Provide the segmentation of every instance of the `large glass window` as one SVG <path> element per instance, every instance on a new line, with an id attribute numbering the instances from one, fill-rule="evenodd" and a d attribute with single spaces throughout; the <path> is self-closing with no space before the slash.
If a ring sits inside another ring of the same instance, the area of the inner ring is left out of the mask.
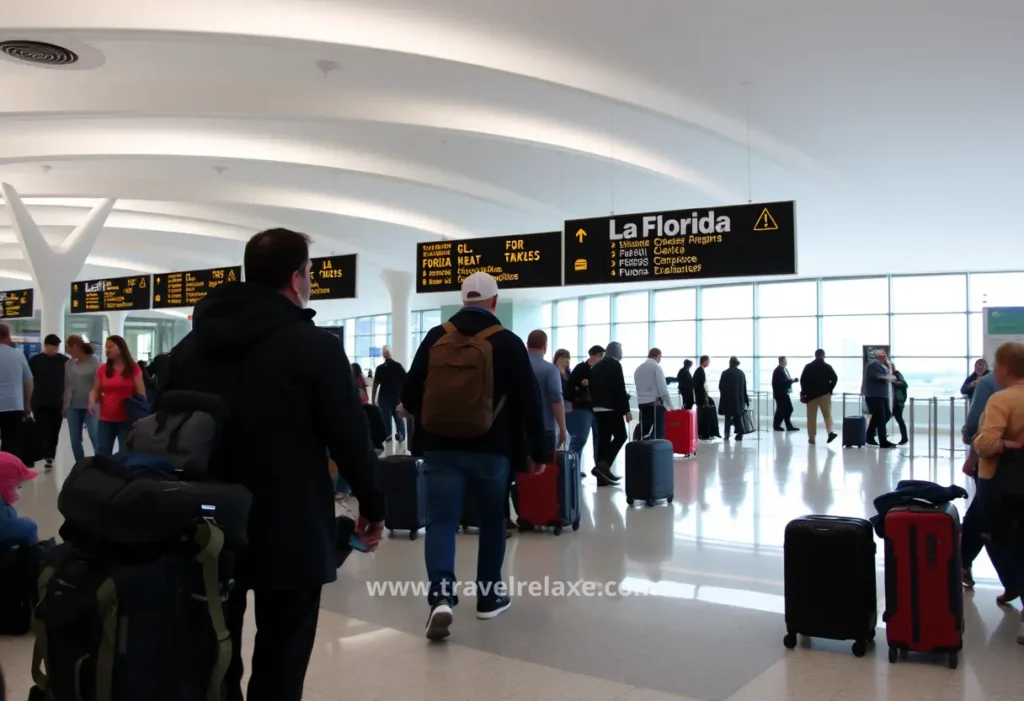
<path id="1" fill-rule="evenodd" d="M 824 280 L 822 286 L 822 306 L 821 313 L 831 315 L 870 314 L 889 313 L 888 280 L 883 277 L 879 278 L 867 278 Z"/>
<path id="2" fill-rule="evenodd" d="M 579 361 L 581 354 L 581 350 L 579 346 L 579 338 L 578 327 L 574 326 L 570 327 L 558 327 L 554 329 L 551 346 L 553 350 L 564 349 L 570 353 L 574 362 Z"/>
<path id="3" fill-rule="evenodd" d="M 610 322 L 610 298 L 606 296 L 585 298 L 582 302 L 582 320 L 584 324 L 606 324 Z"/>
<path id="4" fill-rule="evenodd" d="M 749 317 L 753 317 L 753 285 L 731 285 L 725 286 L 710 287 L 702 289 L 701 314 L 703 319 L 733 319 Z"/>
<path id="5" fill-rule="evenodd" d="M 829 356 L 848 356 L 861 357 L 863 345 L 882 344 L 889 344 L 889 318 L 886 314 L 875 316 L 846 316 L 822 317 L 822 347 Z"/>
<path id="6" fill-rule="evenodd" d="M 1020 272 L 1010 273 L 976 273 L 970 274 L 968 279 L 970 312 L 980 312 L 984 307 L 995 306 L 1024 306 L 1024 273 Z"/>
<path id="7" fill-rule="evenodd" d="M 614 299 L 615 313 L 615 319 L 617 323 L 636 322 L 647 322 L 650 315 L 650 301 L 648 293 L 644 292 L 617 294 Z"/>
<path id="8" fill-rule="evenodd" d="M 764 357 L 793 356 L 805 355 L 812 356 L 817 346 L 817 317 L 799 317 L 797 318 L 783 318 L 761 319 L 757 320 L 758 328 L 758 356 Z"/>
<path id="9" fill-rule="evenodd" d="M 918 356 L 956 356 L 963 357 L 967 352 L 967 314 L 951 314 L 893 315 L 892 353 L 895 357 Z"/>
<path id="10" fill-rule="evenodd" d="M 649 325 L 646 321 L 639 323 L 618 323 L 613 326 L 612 339 L 622 344 L 624 356 L 634 356 L 646 358 L 650 348 L 648 335 L 649 331 Z"/>
<path id="11" fill-rule="evenodd" d="M 892 278 L 892 312 L 897 313 L 966 311 L 967 302 L 966 275 L 954 275 L 916 276 L 896 277 Z"/>
<path id="12" fill-rule="evenodd" d="M 766 317 L 813 316 L 817 314 L 817 282 L 813 280 L 780 283 L 764 284 L 758 285 L 758 317 Z"/>
<path id="13" fill-rule="evenodd" d="M 893 358 L 893 364 L 904 375 L 908 385 L 908 393 L 912 396 L 928 397 L 935 396 L 943 397 L 958 396 L 961 385 L 970 372 L 970 368 L 967 358 L 925 358 L 900 356 Z"/>
<path id="14" fill-rule="evenodd" d="M 653 291 L 654 321 L 685 320 L 696 319 L 696 288 L 671 289 Z"/>
<path id="15" fill-rule="evenodd" d="M 599 345 L 603 347 L 607 346 L 610 340 L 610 324 L 588 324 L 582 327 L 582 349 L 588 349 L 595 345 Z"/>
<path id="16" fill-rule="evenodd" d="M 753 319 L 746 319 L 705 321 L 701 322 L 702 341 L 699 351 L 702 355 L 714 356 L 727 358 L 732 355 L 741 356 L 753 356 Z"/>
<path id="17" fill-rule="evenodd" d="M 579 299 L 569 299 L 567 300 L 559 300 L 555 305 L 555 317 L 554 322 L 555 326 L 576 326 L 579 322 Z"/>
<path id="18" fill-rule="evenodd" d="M 694 359 L 696 352 L 696 321 L 658 321 L 653 324 L 653 341 L 652 346 L 660 349 L 665 356 L 669 356 Z"/>

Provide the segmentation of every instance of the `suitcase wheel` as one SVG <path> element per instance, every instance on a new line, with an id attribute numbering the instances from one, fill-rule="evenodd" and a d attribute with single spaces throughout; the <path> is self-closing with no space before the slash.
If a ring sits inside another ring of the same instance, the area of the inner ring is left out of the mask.
<path id="1" fill-rule="evenodd" d="M 958 665 L 959 652 L 950 652 L 948 656 L 948 667 L 952 670 L 957 669 Z"/>
<path id="2" fill-rule="evenodd" d="M 852 647 L 852 651 L 855 656 L 859 658 L 864 656 L 866 652 L 866 642 L 862 640 L 859 640 L 854 643 Z"/>
<path id="3" fill-rule="evenodd" d="M 785 647 L 788 649 L 795 649 L 797 642 L 797 635 L 793 633 L 787 633 L 784 638 L 783 642 Z"/>
<path id="4" fill-rule="evenodd" d="M 411 530 L 409 534 L 409 540 L 414 541 L 418 538 L 418 531 L 416 530 Z"/>
<path id="5" fill-rule="evenodd" d="M 393 538 L 395 535 L 395 530 L 393 529 L 389 529 L 389 537 Z"/>
<path id="6" fill-rule="evenodd" d="M 633 506 L 635 502 L 635 500 L 631 497 L 627 497 L 626 501 L 628 506 Z"/>
<path id="7" fill-rule="evenodd" d="M 519 532 L 531 532 L 534 530 L 534 526 L 530 523 L 524 519 L 519 518 L 517 522 Z"/>
<path id="8" fill-rule="evenodd" d="M 574 531 L 578 531 L 580 527 L 580 521 L 578 520 L 572 524 L 572 530 Z"/>
<path id="9" fill-rule="evenodd" d="M 890 646 L 888 652 L 888 659 L 891 664 L 895 664 L 899 658 L 899 653 L 897 648 Z"/>
<path id="10" fill-rule="evenodd" d="M 667 498 L 667 504 L 672 504 L 674 500 L 674 493 L 673 495 L 669 495 Z"/>
<path id="11" fill-rule="evenodd" d="M 561 526 L 555 526 L 553 532 L 555 536 L 560 536 L 563 530 Z"/>
<path id="12" fill-rule="evenodd" d="M 876 630 L 872 629 L 869 634 L 868 637 L 868 641 L 874 642 L 876 635 Z"/>

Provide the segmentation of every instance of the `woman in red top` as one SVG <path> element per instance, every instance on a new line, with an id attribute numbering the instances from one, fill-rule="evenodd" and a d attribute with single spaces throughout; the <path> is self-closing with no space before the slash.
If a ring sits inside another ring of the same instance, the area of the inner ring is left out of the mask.
<path id="1" fill-rule="evenodd" d="M 105 349 L 106 362 L 99 367 L 93 389 L 90 396 L 90 412 L 95 414 L 98 406 L 99 423 L 97 433 L 96 455 L 113 455 L 114 440 L 117 439 L 120 451 L 125 451 L 127 447 L 126 443 L 131 427 L 124 405 L 124 401 L 136 395 L 146 396 L 141 368 L 135 363 L 124 339 L 116 335 L 112 335 L 106 340 Z"/>
<path id="2" fill-rule="evenodd" d="M 368 385 L 360 365 L 357 363 L 352 363 L 352 369 L 357 389 L 358 389 L 360 400 L 362 404 L 369 404 Z"/>

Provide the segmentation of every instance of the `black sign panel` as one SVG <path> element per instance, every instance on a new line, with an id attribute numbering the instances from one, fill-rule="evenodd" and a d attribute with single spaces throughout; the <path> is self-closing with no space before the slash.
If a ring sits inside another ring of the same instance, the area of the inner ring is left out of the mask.
<path id="1" fill-rule="evenodd" d="M 501 289 L 561 286 L 562 246 L 560 232 L 525 234 L 417 244 L 417 292 L 439 292 L 458 291 L 466 277 L 476 272 L 487 272 L 495 278 Z"/>
<path id="2" fill-rule="evenodd" d="M 0 318 L 10 319 L 15 318 L 31 318 L 34 314 L 34 290 L 30 288 L 26 289 L 0 292 Z"/>
<path id="3" fill-rule="evenodd" d="M 791 201 L 613 216 L 565 222 L 565 284 L 570 285 L 796 274 L 795 203 Z"/>
<path id="4" fill-rule="evenodd" d="M 241 275 L 241 265 L 210 269 L 158 274 L 154 275 L 153 302 L 153 309 L 161 309 L 193 306 L 203 299 L 211 290 L 224 283 L 238 281 Z"/>
<path id="5" fill-rule="evenodd" d="M 113 311 L 133 311 L 150 309 L 150 295 L 152 284 L 152 275 L 135 276 L 75 282 L 71 283 L 71 314 Z"/>
<path id="6" fill-rule="evenodd" d="M 311 263 L 311 300 L 354 298 L 357 296 L 356 289 L 357 254 L 349 254 L 319 258 L 312 258 Z"/>

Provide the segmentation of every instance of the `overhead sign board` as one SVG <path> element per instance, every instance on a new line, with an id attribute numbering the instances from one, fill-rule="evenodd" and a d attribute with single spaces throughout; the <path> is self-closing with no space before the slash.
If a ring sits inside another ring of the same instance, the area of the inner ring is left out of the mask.
<path id="1" fill-rule="evenodd" d="M 493 276 L 501 289 L 561 286 L 562 246 L 560 232 L 513 235 L 470 239 L 458 241 L 445 241 L 417 244 L 417 292 L 441 292 L 458 291 L 466 277 L 476 272 L 486 272 Z"/>
<path id="2" fill-rule="evenodd" d="M 114 311 L 133 311 L 150 309 L 150 296 L 152 285 L 152 275 L 138 275 L 125 277 L 73 282 L 71 286 L 71 314 Z"/>
<path id="3" fill-rule="evenodd" d="M 565 284 L 570 285 L 796 274 L 795 202 L 790 201 L 612 216 L 568 221 L 564 225 L 565 261 Z"/>
<path id="4" fill-rule="evenodd" d="M 161 309 L 193 306 L 203 299 L 209 292 L 221 284 L 239 280 L 241 276 L 241 265 L 209 269 L 158 274 L 154 275 L 153 298 L 153 308 Z"/>
<path id="5" fill-rule="evenodd" d="M 357 254 L 348 254 L 311 259 L 311 300 L 355 298 L 357 295 L 356 284 Z"/>
<path id="6" fill-rule="evenodd" d="M 8 319 L 19 318 L 31 318 L 34 314 L 34 290 L 31 288 L 26 289 L 0 292 L 0 318 Z"/>

